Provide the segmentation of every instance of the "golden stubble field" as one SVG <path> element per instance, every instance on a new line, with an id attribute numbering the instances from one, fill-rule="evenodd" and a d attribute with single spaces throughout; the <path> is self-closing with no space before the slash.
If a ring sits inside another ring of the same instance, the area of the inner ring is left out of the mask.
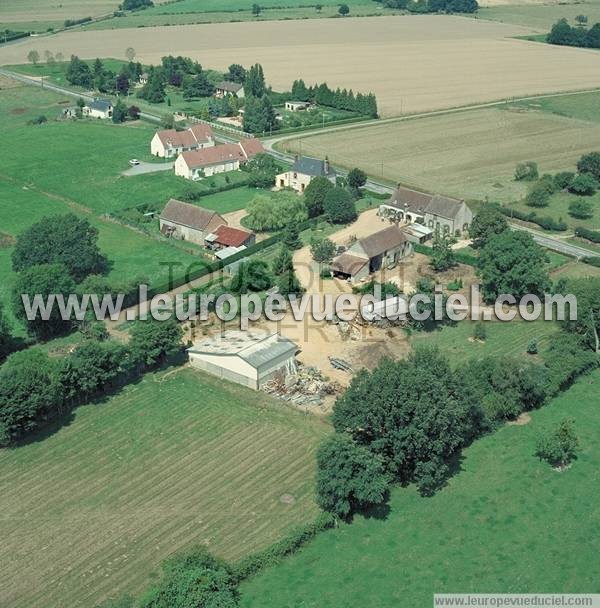
<path id="1" fill-rule="evenodd" d="M 92 31 L 71 31 L 49 38 L 29 39 L 0 50 L 0 64 L 24 63 L 29 49 L 60 51 L 66 57 L 73 54 L 88 58 L 112 56 L 123 59 L 126 47 L 134 46 L 140 61 L 156 64 L 166 54 L 190 56 L 209 68 L 224 69 L 233 62 L 249 65 L 255 62 L 263 63 L 269 83 L 277 90 L 289 89 L 294 79 L 303 78 L 308 82 L 327 81 L 330 85 L 377 93 L 383 116 L 389 116 L 533 94 L 589 88 L 600 85 L 600 53 L 581 49 L 556 47 L 509 38 L 531 32 L 525 28 L 487 21 L 449 16 L 410 16 L 406 17 L 308 20 L 279 22 L 239 23 Z"/>
<path id="2" fill-rule="evenodd" d="M 519 110 L 501 107 L 457 112 L 424 118 L 387 122 L 374 126 L 337 131 L 327 134 L 286 141 L 280 145 L 286 150 L 321 157 L 327 154 L 333 162 L 348 167 L 358 166 L 373 176 L 463 198 L 510 201 L 525 195 L 527 185 L 513 180 L 515 163 L 533 159 L 539 164 L 540 173 L 574 169 L 576 161 L 582 154 L 600 148 L 600 125 L 542 112 Z"/>

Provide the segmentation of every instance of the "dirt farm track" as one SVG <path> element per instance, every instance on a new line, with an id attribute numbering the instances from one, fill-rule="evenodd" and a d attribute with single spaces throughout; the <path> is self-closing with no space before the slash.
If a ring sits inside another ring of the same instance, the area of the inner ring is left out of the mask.
<path id="1" fill-rule="evenodd" d="M 600 87 L 600 53 L 592 50 L 558 47 L 515 39 L 532 31 L 525 28 L 481 20 L 449 16 L 407 16 L 386 18 L 360 18 L 217 24 L 92 31 L 65 32 L 51 37 L 31 38 L 0 49 L 0 64 L 24 63 L 29 50 L 61 52 L 66 58 L 75 53 L 83 58 L 107 57 L 124 58 L 125 48 L 133 46 L 140 61 L 157 64 L 162 56 L 169 54 L 190 56 L 208 67 L 223 69 L 232 63 L 263 63 L 269 83 L 277 90 L 288 89 L 295 78 L 303 78 L 308 82 L 327 81 L 330 85 L 376 92 L 383 116 L 445 108 L 524 95 Z"/>

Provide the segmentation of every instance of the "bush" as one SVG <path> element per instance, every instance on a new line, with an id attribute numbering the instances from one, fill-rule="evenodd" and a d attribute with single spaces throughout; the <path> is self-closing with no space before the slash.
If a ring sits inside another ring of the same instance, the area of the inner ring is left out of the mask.
<path id="1" fill-rule="evenodd" d="M 484 322 L 477 322 L 474 327 L 473 334 L 473 338 L 480 341 L 486 341 L 487 331 Z"/>
<path id="2" fill-rule="evenodd" d="M 499 209 L 504 215 L 523 221 L 534 223 L 543 228 L 550 231 L 562 231 L 567 230 L 568 227 L 566 223 L 561 220 L 557 221 L 550 217 L 546 216 L 539 216 L 534 212 L 525 213 L 516 209 L 509 208 L 504 206 L 500 206 Z"/>
<path id="3" fill-rule="evenodd" d="M 550 194 L 546 183 L 539 181 L 531 187 L 526 197 L 526 204 L 531 207 L 535 207 L 539 208 L 548 206 L 550 198 Z"/>
<path id="4" fill-rule="evenodd" d="M 577 168 L 580 173 L 591 174 L 595 179 L 600 181 L 600 152 L 592 152 L 582 156 L 577 164 Z"/>
<path id="5" fill-rule="evenodd" d="M 593 217 L 593 205 L 588 201 L 579 199 L 574 201 L 569 204 L 569 215 L 576 218 L 581 219 L 587 219 Z"/>
<path id="6" fill-rule="evenodd" d="M 586 264 L 596 267 L 600 268 L 600 256 L 587 256 L 582 258 L 581 257 L 581 261 Z"/>
<path id="7" fill-rule="evenodd" d="M 538 343 L 536 339 L 533 339 L 529 341 L 527 348 L 527 353 L 533 355 L 539 354 L 538 353 Z"/>
<path id="8" fill-rule="evenodd" d="M 558 172 L 554 177 L 554 182 L 558 190 L 563 190 L 569 188 L 575 176 L 574 172 Z"/>
<path id="9" fill-rule="evenodd" d="M 581 173 L 573 179 L 569 188 L 569 191 L 579 195 L 590 196 L 598 189 L 599 185 L 597 180 L 589 173 Z"/>
<path id="10" fill-rule="evenodd" d="M 28 121 L 28 124 L 34 125 L 38 125 L 43 124 L 47 122 L 47 117 L 44 115 L 40 115 Z"/>
<path id="11" fill-rule="evenodd" d="M 330 239 L 324 238 L 312 237 L 310 243 L 311 253 L 314 260 L 320 263 L 329 263 L 335 255 L 336 250 L 336 246 Z"/>
<path id="12" fill-rule="evenodd" d="M 579 446 L 579 442 L 573 427 L 574 421 L 570 419 L 564 419 L 555 430 L 539 438 L 537 445 L 535 454 L 541 460 L 545 460 L 554 467 L 558 467 L 563 468 L 567 466 L 576 458 L 576 454 Z"/>
<path id="13" fill-rule="evenodd" d="M 575 235 L 579 237 L 590 241 L 594 243 L 600 243 L 600 231 L 593 230 L 583 227 L 577 227 L 575 230 Z"/>
<path id="14" fill-rule="evenodd" d="M 517 163 L 515 170 L 515 180 L 520 181 L 532 181 L 538 179 L 538 170 L 537 163 L 531 161 L 527 161 L 524 163 Z"/>

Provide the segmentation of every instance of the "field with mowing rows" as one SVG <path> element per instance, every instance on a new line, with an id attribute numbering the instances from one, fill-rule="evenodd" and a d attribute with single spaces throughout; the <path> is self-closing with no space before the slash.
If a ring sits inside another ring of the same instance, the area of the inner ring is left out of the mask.
<path id="1" fill-rule="evenodd" d="M 488 21 L 443 15 L 418 15 L 409 17 L 301 20 L 194 25 L 174 29 L 169 27 L 135 28 L 106 31 L 71 31 L 48 38 L 34 38 L 0 48 L 0 63 L 13 65 L 25 62 L 29 50 L 61 52 L 65 58 L 74 53 L 85 59 L 110 55 L 121 60 L 129 46 L 135 47 L 139 61 L 157 64 L 165 54 L 187 55 L 214 69 L 225 70 L 232 63 L 252 64 L 259 61 L 264 67 L 267 81 L 276 90 L 289 90 L 294 79 L 301 78 L 310 83 L 327 81 L 331 87 L 344 87 L 363 92 L 373 91 L 377 95 L 382 115 L 390 116 L 534 94 L 588 88 L 600 85 L 600 53 L 575 48 L 555 47 L 513 39 L 531 33 L 530 29 Z"/>
<path id="2" fill-rule="evenodd" d="M 321 157 L 328 155 L 332 162 L 348 167 L 358 166 L 374 177 L 424 188 L 433 191 L 468 199 L 511 201 L 526 195 L 526 184 L 514 181 L 515 163 L 535 159 L 541 173 L 575 169 L 575 163 L 582 154 L 600 148 L 600 125 L 543 112 L 508 108 L 481 109 L 357 128 L 286 141 L 280 146 L 286 150 Z"/>
<path id="3" fill-rule="evenodd" d="M 526 322 L 522 321 L 485 323 L 486 339 L 484 343 L 476 342 L 472 340 L 475 322 L 465 321 L 430 332 L 418 332 L 412 335 L 410 339 L 412 347 L 423 345 L 435 345 L 454 362 L 458 364 L 469 358 L 491 356 L 502 358 L 505 357 L 519 359 L 526 357 L 533 361 L 537 359 L 525 353 L 530 340 L 537 340 L 540 351 L 547 347 L 558 330 L 556 323 L 541 320 L 533 322 Z"/>
<path id="4" fill-rule="evenodd" d="M 259 575 L 242 586 L 242 608 L 264 608 L 266 599 L 276 608 L 369 607 L 387 608 L 432 606 L 433 593 L 519 593 L 600 592 L 600 538 L 597 533 L 600 523 L 600 421 L 597 398 L 600 385 L 600 371 L 580 379 L 574 387 L 531 415 L 531 422 L 521 426 L 507 425 L 494 434 L 481 439 L 465 450 L 450 484 L 432 498 L 419 497 L 414 487 L 394 489 L 389 514 L 371 518 L 356 517 L 353 523 L 325 533 L 285 562 Z M 581 446 L 579 457 L 568 471 L 558 473 L 533 455 L 539 434 L 555 428 L 563 418 L 572 416 Z"/>
<path id="5" fill-rule="evenodd" d="M 270 544 L 295 525 L 311 520 L 318 513 L 313 498 L 314 447 L 327 431 L 327 424 L 275 403 L 265 395 L 224 383 L 188 369 L 168 373 L 150 374 L 115 397 L 77 409 L 72 422 L 44 440 L 10 450 L 0 450 L 0 523 L 2 576 L 0 580 L 0 605 L 14 608 L 47 607 L 90 608 L 107 596 L 143 590 L 161 560 L 175 551 L 194 544 L 205 544 L 219 556 L 234 559 Z M 290 505 L 280 499 L 285 493 L 295 497 Z"/>

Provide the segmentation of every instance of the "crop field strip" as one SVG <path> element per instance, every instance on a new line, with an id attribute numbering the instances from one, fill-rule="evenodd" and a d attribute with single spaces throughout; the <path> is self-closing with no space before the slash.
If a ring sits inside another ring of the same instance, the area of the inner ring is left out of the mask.
<path id="1" fill-rule="evenodd" d="M 9 570 L 0 585 L 0 600 L 16 608 L 41 605 L 89 606 L 91 602 L 123 590 L 135 592 L 147 585 L 149 574 L 166 555 L 194 543 L 207 543 L 216 553 L 232 560 L 269 544 L 294 525 L 311 519 L 317 512 L 312 497 L 314 447 L 328 426 L 280 406 L 272 407 L 267 397 L 232 387 L 225 389 L 220 381 L 184 370 L 162 380 L 152 376 L 103 403 L 77 409 L 73 423 L 41 442 L 0 452 L 0 502 L 4 516 L 0 522 L 5 540 L 0 552 Z M 278 499 L 286 492 L 296 497 L 293 505 L 282 504 Z"/>
<path id="2" fill-rule="evenodd" d="M 138 59 L 145 63 L 159 63 L 162 56 L 170 53 L 188 55 L 213 69 L 225 69 L 232 63 L 262 63 L 269 83 L 277 90 L 289 90 L 293 79 L 303 77 L 308 83 L 327 81 L 331 86 L 351 88 L 356 91 L 373 91 L 378 97 L 381 113 L 389 116 L 541 93 L 573 90 L 600 86 L 600 53 L 582 49 L 552 47 L 512 38 L 531 33 L 530 29 L 488 21 L 449 16 L 413 16 L 405 18 L 358 18 L 222 24 L 185 26 L 177 29 L 177 40 L 174 45 L 172 28 L 138 28 L 108 31 L 74 31 L 43 39 L 28 39 L 0 49 L 0 64 L 24 63 L 29 50 L 60 52 L 67 58 L 73 52 L 86 59 L 105 55 L 108 45 L 116 58 L 123 58 L 126 47 L 134 46 Z M 401 70 L 396 64 L 394 57 L 403 57 Z M 292 63 L 295 67 L 293 75 L 288 69 Z"/>
<path id="3" fill-rule="evenodd" d="M 598 149 L 600 138 L 600 125 L 540 111 L 500 106 L 362 127 L 286 140 L 280 145 L 283 150 L 317 156 L 328 155 L 332 162 L 349 168 L 359 166 L 373 176 L 467 199 L 510 201 L 520 198 L 526 193 L 526 184 L 513 181 L 516 162 L 534 160 L 539 164 L 540 173 L 574 169 L 576 160 L 584 153 Z"/>

